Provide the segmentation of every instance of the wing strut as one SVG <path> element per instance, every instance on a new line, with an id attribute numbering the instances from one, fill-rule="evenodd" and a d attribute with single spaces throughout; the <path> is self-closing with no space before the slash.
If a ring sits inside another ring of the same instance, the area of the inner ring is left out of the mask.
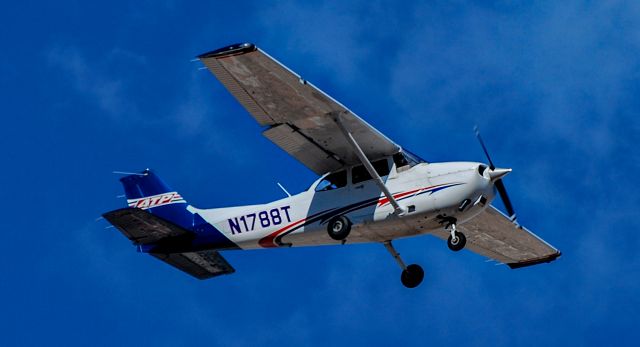
<path id="1" fill-rule="evenodd" d="M 394 214 L 400 216 L 406 214 L 406 209 L 400 206 L 386 186 L 381 178 L 375 170 L 371 163 L 363 151 L 353 137 L 353 136 L 346 128 L 342 122 L 339 114 L 335 115 L 334 119 L 339 128 L 344 135 L 347 141 L 352 147 L 359 159 L 367 170 L 369 174 L 373 177 L 375 182 L 387 198 L 392 206 L 394 207 Z"/>

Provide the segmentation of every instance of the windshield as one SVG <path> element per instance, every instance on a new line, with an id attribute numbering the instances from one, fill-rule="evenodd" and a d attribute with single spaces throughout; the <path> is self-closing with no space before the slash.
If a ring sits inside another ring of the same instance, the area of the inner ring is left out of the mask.
<path id="1" fill-rule="evenodd" d="M 403 169 L 408 169 L 416 165 L 422 163 L 426 163 L 423 159 L 412 153 L 408 151 L 404 150 L 401 152 L 399 152 L 393 155 L 393 159 L 396 166 L 396 170 Z"/>

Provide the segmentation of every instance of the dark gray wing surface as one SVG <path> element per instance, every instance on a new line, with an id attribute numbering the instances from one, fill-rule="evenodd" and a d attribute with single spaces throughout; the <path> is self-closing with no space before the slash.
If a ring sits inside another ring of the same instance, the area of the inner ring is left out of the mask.
<path id="1" fill-rule="evenodd" d="M 269 126 L 262 134 L 319 175 L 350 165 L 359 164 L 359 160 L 336 124 L 335 117 L 338 115 L 371 161 L 398 152 L 400 147 L 348 109 L 252 44 L 241 44 L 227 47 L 198 56 L 205 65 L 256 120 L 260 125 Z"/>
<path id="2" fill-rule="evenodd" d="M 149 253 L 154 257 L 167 263 L 182 271 L 187 273 L 198 279 L 207 279 L 221 275 L 230 274 L 235 272 L 234 268 L 216 251 L 201 251 L 199 252 L 177 253 L 170 253 L 166 254 L 160 253 Z"/>
<path id="3" fill-rule="evenodd" d="M 457 226 L 459 230 L 465 234 L 467 240 L 466 249 L 508 265 L 512 268 L 519 268 L 553 261 L 561 255 L 559 251 L 550 245 L 527 229 L 514 223 L 506 216 L 491 205 L 486 210 L 473 219 Z M 449 232 L 436 232 L 437 237 L 445 239 L 449 236 Z"/>
<path id="4" fill-rule="evenodd" d="M 158 217 L 145 210 L 137 208 L 124 208 L 104 213 L 103 217 L 113 225 L 136 245 L 146 244 L 156 242 L 163 238 L 178 236 L 189 232 L 172 223 Z"/>

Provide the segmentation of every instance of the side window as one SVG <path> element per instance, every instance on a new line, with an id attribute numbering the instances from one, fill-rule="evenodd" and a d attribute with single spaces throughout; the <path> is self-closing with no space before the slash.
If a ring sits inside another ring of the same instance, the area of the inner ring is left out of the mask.
<path id="1" fill-rule="evenodd" d="M 388 165 L 388 161 L 386 158 L 373 162 L 372 164 L 375 170 L 381 178 L 382 177 L 387 176 L 390 172 L 389 163 Z"/>
<path id="2" fill-rule="evenodd" d="M 354 184 L 362 182 L 371 178 L 365 167 L 362 165 L 358 165 L 360 166 L 353 167 L 352 170 L 352 184 Z"/>
<path id="3" fill-rule="evenodd" d="M 327 176 L 316 186 L 315 191 L 319 192 L 320 191 L 327 191 L 344 187 L 347 185 L 347 172 L 344 170 L 337 172 L 333 173 Z"/>
<path id="4" fill-rule="evenodd" d="M 373 178 L 371 176 L 363 165 L 360 165 L 352 168 L 352 183 L 354 184 L 362 182 Z M 389 174 L 390 170 L 387 159 L 383 159 L 372 162 L 372 165 L 379 176 L 383 177 Z"/>

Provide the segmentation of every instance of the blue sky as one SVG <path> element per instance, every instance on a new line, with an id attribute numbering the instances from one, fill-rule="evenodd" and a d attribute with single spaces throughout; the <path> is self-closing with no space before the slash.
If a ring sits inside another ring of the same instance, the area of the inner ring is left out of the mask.
<path id="1" fill-rule="evenodd" d="M 457 343 L 482 346 L 543 345 L 634 345 L 640 337 L 637 327 L 640 308 L 640 229 L 636 223 L 640 193 L 634 176 L 640 169 L 640 152 L 635 147 L 640 130 L 640 3 L 630 1 L 521 1 L 347 2 L 237 2 L 221 4 L 198 2 L 152 1 L 89 3 L 83 1 L 6 3 L 0 13 L 0 94 L 2 121 L 0 141 L 4 156 L 0 179 L 5 200 L 2 204 L 0 345 L 197 345 L 437 345 Z M 263 202 L 282 197 L 278 181 L 294 192 L 306 188 L 315 176 L 260 135 L 260 128 L 208 71 L 189 61 L 196 55 L 235 42 L 251 41 L 346 105 L 391 138 L 430 161 L 485 160 L 471 129 L 478 123 L 496 163 L 515 169 L 505 181 L 521 222 L 564 252 L 555 263 L 517 270 L 496 266 L 469 252 L 452 254 L 441 240 L 426 236 L 395 243 L 406 260 L 424 265 L 426 281 L 415 291 L 401 287 L 397 265 L 380 244 L 224 253 L 238 272 L 209 281 L 197 281 L 150 257 L 138 253 L 122 235 L 97 219 L 103 212 L 123 206 L 118 178 L 110 171 L 152 168 L 197 207 L 216 207 Z"/>

